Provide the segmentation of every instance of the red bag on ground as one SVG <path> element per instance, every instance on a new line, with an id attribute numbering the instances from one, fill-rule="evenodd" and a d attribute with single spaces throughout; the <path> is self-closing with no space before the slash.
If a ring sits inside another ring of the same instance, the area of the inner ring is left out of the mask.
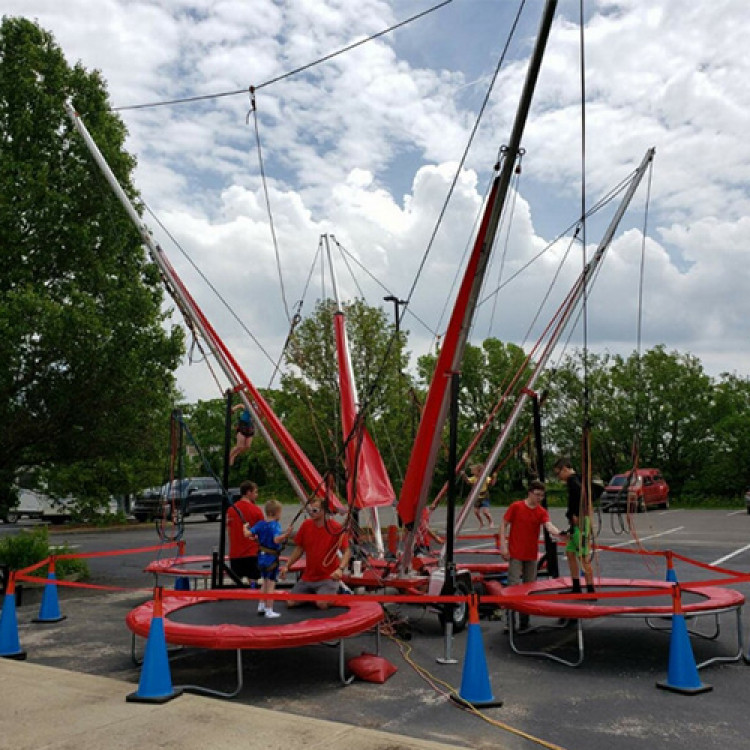
<path id="1" fill-rule="evenodd" d="M 348 670 L 361 680 L 376 683 L 383 683 L 397 671 L 397 667 L 384 658 L 378 655 L 366 653 L 362 653 L 359 657 L 354 657 L 348 661 L 347 666 Z"/>

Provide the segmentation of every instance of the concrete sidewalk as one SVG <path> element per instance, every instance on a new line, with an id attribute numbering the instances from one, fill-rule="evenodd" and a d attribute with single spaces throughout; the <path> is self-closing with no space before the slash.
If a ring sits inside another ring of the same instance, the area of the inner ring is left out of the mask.
<path id="1" fill-rule="evenodd" d="M 163 705 L 126 703 L 125 697 L 134 686 L 110 678 L 72 672 L 26 662 L 0 659 L 0 683 L 2 690 L 0 717 L 0 750 L 132 750 L 136 748 L 178 748 L 182 750 L 236 750 L 240 748 L 262 748 L 266 750 L 286 750 L 293 748 L 336 750 L 455 750 L 455 746 L 258 708 L 225 701 L 185 694 Z"/>

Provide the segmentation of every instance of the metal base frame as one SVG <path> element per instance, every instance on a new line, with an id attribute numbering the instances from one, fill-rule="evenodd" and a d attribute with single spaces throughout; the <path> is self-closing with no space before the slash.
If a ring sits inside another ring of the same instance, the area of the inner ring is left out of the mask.
<path id="1" fill-rule="evenodd" d="M 240 693 L 244 685 L 243 674 L 243 649 L 236 649 L 236 666 L 237 678 L 235 688 L 230 691 L 221 691 L 198 685 L 176 685 L 174 690 L 223 698 L 234 698 Z M 338 647 L 338 662 L 339 678 L 342 685 L 347 686 L 355 679 L 355 675 L 346 676 L 345 637 L 331 643 Z M 137 657 L 135 648 L 136 634 L 131 633 L 131 657 L 136 666 L 141 666 L 143 659 Z M 379 655 L 381 650 L 381 635 L 379 624 L 376 628 L 376 654 Z M 184 646 L 168 649 L 168 655 L 185 650 Z"/>
<path id="2" fill-rule="evenodd" d="M 719 616 L 734 611 L 736 619 L 737 645 L 737 652 L 730 655 L 719 655 L 696 664 L 696 668 L 700 669 L 715 663 L 728 662 L 737 662 L 744 658 L 746 662 L 750 663 L 750 650 L 747 656 L 744 655 L 742 616 L 742 605 L 699 613 L 692 613 L 686 617 L 696 620 L 701 617 L 710 616 L 714 617 L 714 631 L 710 634 L 703 633 L 695 629 L 689 631 L 693 636 L 709 640 L 715 640 L 720 635 L 720 625 Z M 512 650 L 519 655 L 544 657 L 570 667 L 577 667 L 581 665 L 584 659 L 583 619 L 576 619 L 576 628 L 578 654 L 576 660 L 570 660 L 548 651 L 526 650 L 520 649 L 516 643 L 516 633 L 514 619 L 511 615 L 508 619 L 508 627 L 509 643 Z M 671 628 L 654 626 L 652 616 L 634 615 L 614 615 L 618 617 L 643 617 L 648 627 L 658 632 L 666 632 L 671 633 Z M 563 628 L 567 624 L 551 626 L 540 626 L 525 630 L 523 634 L 545 630 L 555 630 Z M 664 615 L 660 619 L 671 619 L 671 615 Z"/>

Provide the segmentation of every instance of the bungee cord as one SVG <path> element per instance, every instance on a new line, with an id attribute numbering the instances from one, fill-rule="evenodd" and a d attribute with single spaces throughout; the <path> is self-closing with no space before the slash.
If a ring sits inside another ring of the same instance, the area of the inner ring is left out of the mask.
<path id="1" fill-rule="evenodd" d="M 267 180 L 264 167 L 260 137 L 255 94 L 255 87 L 250 87 L 250 94 L 251 108 L 247 116 L 248 123 L 252 113 L 254 128 L 256 148 L 260 174 L 266 206 L 269 225 L 275 256 L 280 286 L 281 295 L 287 320 L 291 323 L 292 319 L 287 301 L 278 243 L 273 217 Z"/>

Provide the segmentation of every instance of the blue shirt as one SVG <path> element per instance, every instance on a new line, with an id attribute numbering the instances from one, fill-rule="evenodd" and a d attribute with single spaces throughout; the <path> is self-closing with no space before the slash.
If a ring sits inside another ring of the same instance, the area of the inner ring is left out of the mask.
<path id="1" fill-rule="evenodd" d="M 257 523 L 251 528 L 251 533 L 257 536 L 259 544 L 264 548 L 276 550 L 277 554 L 270 554 L 262 550 L 259 552 L 258 563 L 260 567 L 266 567 L 272 564 L 278 557 L 278 553 L 281 549 L 281 543 L 274 542 L 274 538 L 282 534 L 282 530 L 280 522 L 275 520 L 271 521 L 264 520 Z"/>

